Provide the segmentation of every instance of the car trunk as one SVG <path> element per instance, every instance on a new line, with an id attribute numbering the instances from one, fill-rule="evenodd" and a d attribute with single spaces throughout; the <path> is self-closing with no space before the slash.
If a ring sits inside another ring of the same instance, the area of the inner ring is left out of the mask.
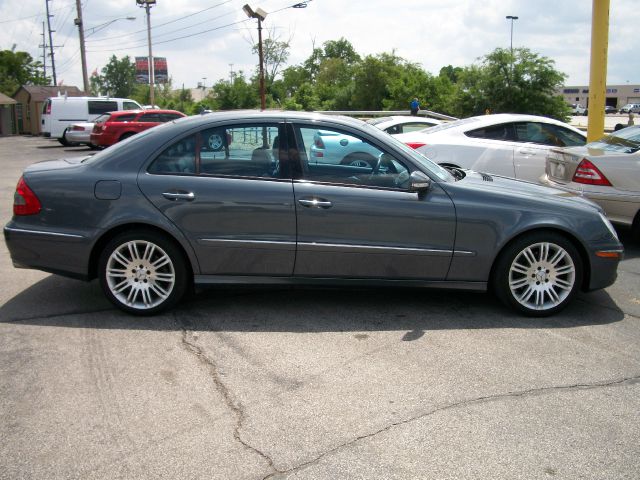
<path id="1" fill-rule="evenodd" d="M 559 150 L 553 149 L 547 154 L 546 173 L 549 178 L 557 183 L 566 184 L 572 181 L 577 168 L 584 156 L 570 153 Z"/>

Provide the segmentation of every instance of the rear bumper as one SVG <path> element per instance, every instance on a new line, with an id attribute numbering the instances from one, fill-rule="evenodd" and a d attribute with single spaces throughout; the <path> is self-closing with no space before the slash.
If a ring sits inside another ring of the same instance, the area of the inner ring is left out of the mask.
<path id="1" fill-rule="evenodd" d="M 11 222 L 4 227 L 4 238 L 12 260 L 13 265 L 17 268 L 29 268 L 81 279 L 88 279 L 88 268 L 90 252 L 90 242 L 86 236 L 71 233 L 21 228 Z"/>

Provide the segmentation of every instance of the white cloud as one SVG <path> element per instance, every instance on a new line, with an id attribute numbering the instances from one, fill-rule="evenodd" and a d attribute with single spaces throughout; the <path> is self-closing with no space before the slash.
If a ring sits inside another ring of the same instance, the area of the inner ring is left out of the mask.
<path id="1" fill-rule="evenodd" d="M 465 66 L 496 48 L 509 46 L 510 24 L 505 15 L 517 15 L 513 36 L 514 47 L 523 46 L 555 60 L 557 69 L 568 75 L 567 84 L 587 84 L 589 76 L 591 17 L 591 2 L 586 0 L 485 0 L 481 2 L 470 0 L 370 0 L 366 1 L 312 0 L 306 9 L 287 8 L 298 0 L 159 0 L 151 15 L 154 55 L 167 57 L 169 70 L 175 85 L 195 86 L 204 76 L 209 86 L 218 79 L 228 77 L 231 63 L 234 71 L 253 72 L 257 61 L 251 50 L 251 40 L 255 41 L 257 22 L 246 18 L 240 7 L 248 2 L 269 12 L 263 28 L 272 29 L 283 39 L 292 38 L 289 64 L 299 64 L 309 56 L 314 46 L 319 47 L 326 41 L 345 37 L 361 55 L 395 51 L 398 55 L 436 74 L 444 65 Z M 87 58 L 89 73 L 104 66 L 111 55 L 143 56 L 147 54 L 145 14 L 132 0 L 112 0 L 108 2 L 85 0 L 83 14 L 86 30 L 125 16 L 136 16 L 136 21 L 117 20 L 87 37 Z M 608 84 L 639 83 L 640 61 L 632 50 L 640 14 L 636 0 L 613 0 L 611 4 L 608 75 Z M 43 0 L 0 0 L 0 49 L 10 49 L 15 42 L 17 50 L 28 51 L 35 59 L 42 54 L 42 22 L 45 18 Z M 62 47 L 55 49 L 58 78 L 68 84 L 81 85 L 78 33 L 72 21 L 76 16 L 75 2 L 71 0 L 51 0 L 50 5 L 53 14 L 54 44 Z M 205 31 L 209 32 L 182 39 L 176 38 Z M 182 16 L 201 12 L 176 22 Z"/>

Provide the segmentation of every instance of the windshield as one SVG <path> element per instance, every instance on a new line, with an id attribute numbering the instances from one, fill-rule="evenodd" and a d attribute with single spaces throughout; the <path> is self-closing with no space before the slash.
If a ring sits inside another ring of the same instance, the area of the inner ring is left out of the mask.
<path id="1" fill-rule="evenodd" d="M 634 153 L 640 150 L 640 126 L 633 126 L 631 127 L 625 128 L 606 136 L 599 140 L 587 144 L 587 148 L 594 148 L 622 153 Z"/>

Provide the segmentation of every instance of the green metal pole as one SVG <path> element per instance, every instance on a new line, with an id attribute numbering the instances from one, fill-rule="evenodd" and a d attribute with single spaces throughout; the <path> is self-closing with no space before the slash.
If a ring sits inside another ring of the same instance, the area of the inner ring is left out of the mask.
<path id="1" fill-rule="evenodd" d="M 591 52 L 588 115 L 588 125 L 587 138 L 589 142 L 599 139 L 604 135 L 604 112 L 606 88 L 608 45 L 609 15 L 610 0 L 593 0 L 592 15 Z"/>

